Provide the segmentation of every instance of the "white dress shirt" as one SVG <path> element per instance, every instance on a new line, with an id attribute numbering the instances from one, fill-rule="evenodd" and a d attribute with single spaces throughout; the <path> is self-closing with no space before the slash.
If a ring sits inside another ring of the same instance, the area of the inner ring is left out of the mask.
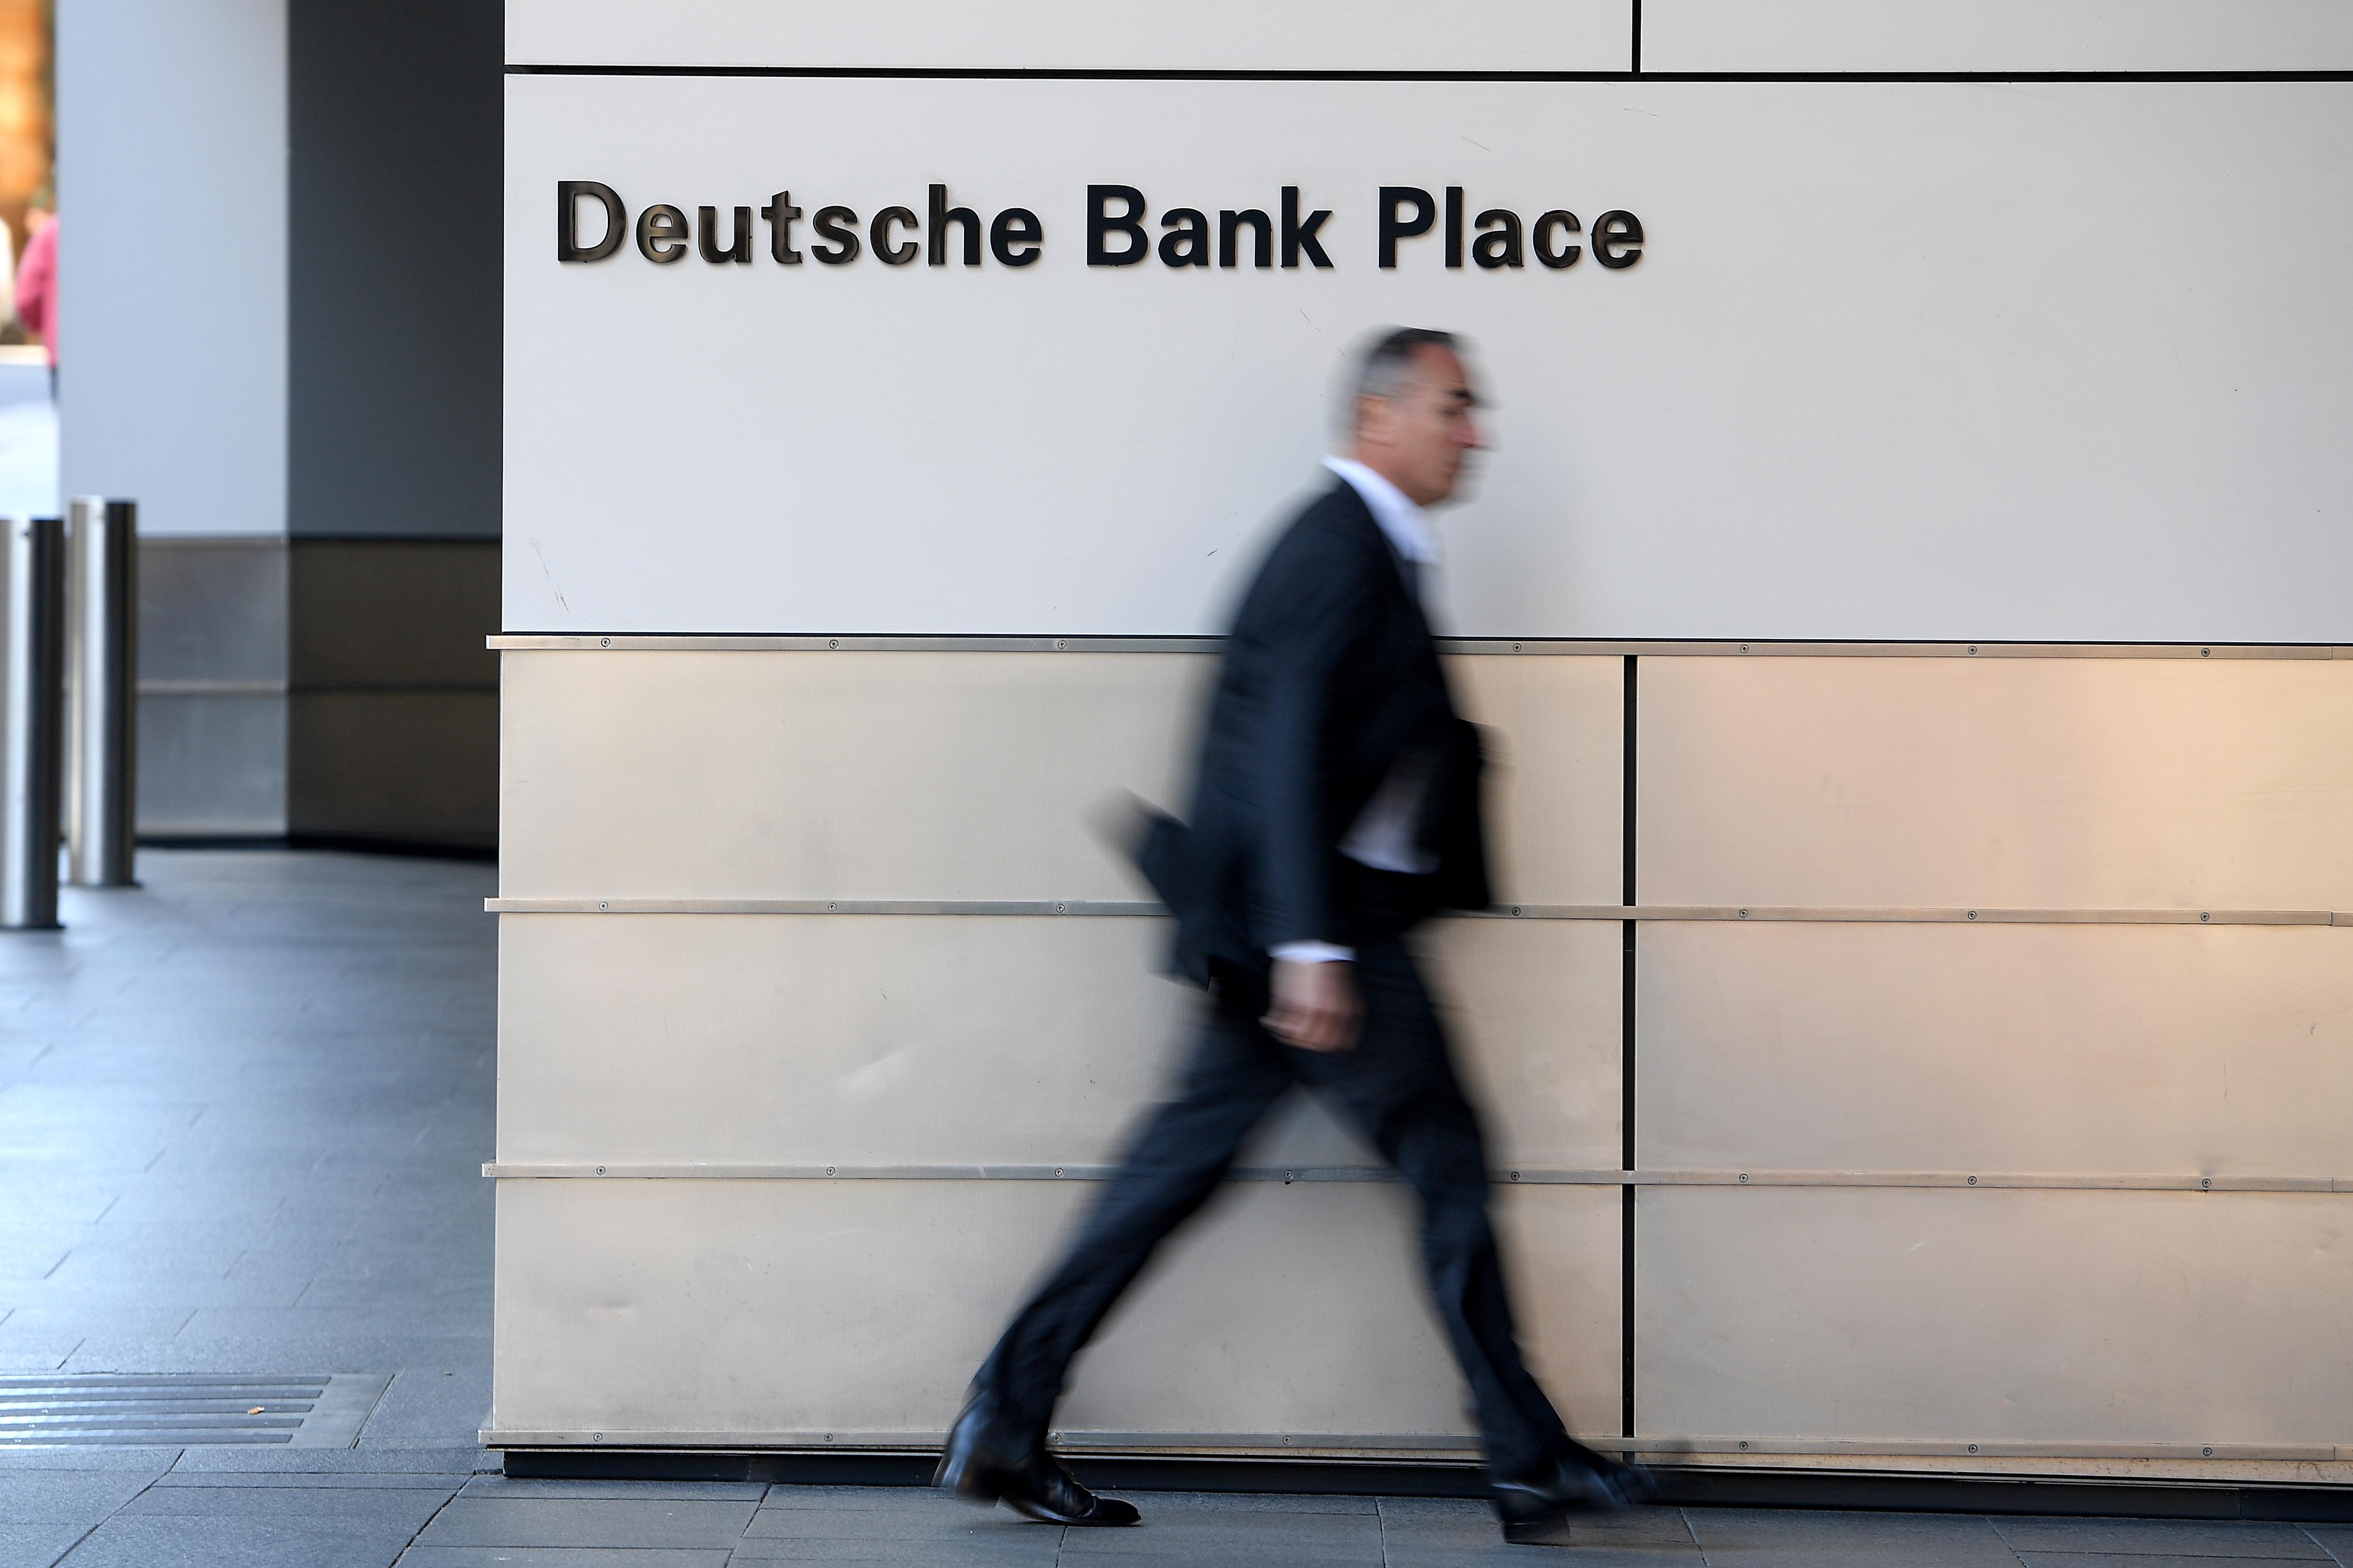
<path id="1" fill-rule="evenodd" d="M 1373 795 L 1338 847 L 1343 856 L 1369 868 L 1399 873 L 1424 874 L 1436 870 L 1436 859 L 1415 844 L 1415 828 L 1432 760 L 1424 754 L 1409 753 L 1398 762 Z M 1324 465 L 1350 486 L 1366 504 L 1396 554 L 1415 566 L 1409 579 L 1418 584 L 1439 560 L 1438 542 L 1422 509 L 1384 477 L 1362 463 L 1338 457 L 1325 457 Z M 1276 944 L 1271 956 L 1296 963 L 1353 961 L 1353 949 L 1326 942 L 1306 941 Z"/>

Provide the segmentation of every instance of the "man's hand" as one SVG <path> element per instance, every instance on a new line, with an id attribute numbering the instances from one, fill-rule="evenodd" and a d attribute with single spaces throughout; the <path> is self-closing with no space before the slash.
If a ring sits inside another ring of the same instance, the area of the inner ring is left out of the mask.
<path id="1" fill-rule="evenodd" d="M 1348 1049 L 1356 1043 L 1361 1014 L 1351 963 L 1343 962 L 1302 963 L 1278 960 L 1272 964 L 1271 1007 L 1261 1023 L 1286 1045 L 1324 1053 Z"/>

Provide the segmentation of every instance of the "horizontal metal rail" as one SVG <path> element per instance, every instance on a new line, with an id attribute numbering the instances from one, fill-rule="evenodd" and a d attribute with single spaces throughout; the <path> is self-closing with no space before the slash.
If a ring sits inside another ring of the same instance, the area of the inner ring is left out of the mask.
<path id="1" fill-rule="evenodd" d="M 1678 640 L 1475 637 L 1437 638 L 1441 652 L 1478 656 L 1623 657 L 1802 657 L 1823 658 L 2200 659 L 2317 660 L 2353 659 L 2353 647 L 2309 644 L 1805 641 L 1801 640 Z M 486 647 L 498 651 L 1135 653 L 1215 654 L 1224 638 L 1202 635 L 1116 637 L 720 634 L 556 634 L 511 633 L 487 637 Z"/>
<path id="2" fill-rule="evenodd" d="M 2353 911 L 2290 910 L 1902 907 L 1852 907 L 1694 905 L 1559 905 L 1526 904 L 1451 914 L 1447 918 L 1669 922 L 1738 921 L 1831 923 L 1875 923 L 2336 926 L 2353 928 Z M 1165 907 L 1151 900 L 997 900 L 692 899 L 501 896 L 484 900 L 485 911 L 501 914 L 823 915 L 1148 918 L 1166 915 Z"/>
<path id="3" fill-rule="evenodd" d="M 1749 1455 L 2123 1459 L 2329 1462 L 2353 1461 L 2353 1445 L 2165 1442 L 2057 1442 L 2012 1439 L 1830 1439 L 1777 1436 L 1646 1435 L 1587 1436 L 1583 1440 L 1599 1448 L 1651 1456 Z M 1145 1432 L 1071 1429 L 1050 1434 L 1056 1448 L 1097 1456 L 1165 1453 L 1385 1458 L 1424 1457 L 1440 1460 L 1473 1460 L 1480 1447 L 1477 1437 L 1456 1434 L 1348 1434 L 1253 1432 Z M 930 1430 L 851 1430 L 521 1429 L 484 1428 L 479 1436 L 488 1447 L 553 1447 L 770 1448 L 808 1451 L 936 1453 L 945 1433 Z"/>
<path id="4" fill-rule="evenodd" d="M 2353 1176 L 2193 1173 L 2096 1173 L 2028 1172 L 1665 1169 L 1634 1171 L 1526 1166 L 1492 1171 L 1495 1184 L 1620 1187 L 1890 1188 L 1986 1190 L 2166 1191 L 2211 1193 L 2353 1194 Z M 996 1181 L 1099 1182 L 1112 1177 L 1117 1167 L 1097 1163 L 971 1163 L 676 1162 L 612 1161 L 491 1161 L 481 1165 L 483 1176 L 496 1180 L 903 1181 L 986 1182 Z M 1398 1178 L 1384 1166 L 1237 1166 L 1227 1173 L 1229 1182 L 1298 1184 L 1394 1184 Z"/>

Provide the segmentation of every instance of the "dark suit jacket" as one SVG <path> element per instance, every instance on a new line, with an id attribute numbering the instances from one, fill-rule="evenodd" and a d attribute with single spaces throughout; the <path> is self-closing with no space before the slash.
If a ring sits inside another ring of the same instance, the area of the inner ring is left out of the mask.
<path id="1" fill-rule="evenodd" d="M 1206 984 L 1213 961 L 1262 973 L 1273 946 L 1304 939 L 1356 945 L 1363 914 L 1350 898 L 1351 873 L 1336 848 L 1381 783 L 1408 753 L 1419 753 L 1430 770 L 1418 824 L 1419 845 L 1438 857 L 1438 871 L 1413 883 L 1424 909 L 1484 907 L 1490 900 L 1480 805 L 1480 752 L 1476 730 L 1456 714 L 1421 609 L 1386 537 L 1356 491 L 1341 481 L 1304 508 L 1271 549 L 1237 615 L 1207 717 L 1190 828 L 1164 817 L 1150 822 L 1136 858 L 1178 921 L 1176 969 Z"/>

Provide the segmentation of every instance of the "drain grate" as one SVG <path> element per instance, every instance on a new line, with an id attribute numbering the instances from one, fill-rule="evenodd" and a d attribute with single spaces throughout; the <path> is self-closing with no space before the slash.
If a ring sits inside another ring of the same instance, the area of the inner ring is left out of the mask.
<path id="1" fill-rule="evenodd" d="M 88 1374 L 0 1377 L 0 1447 L 66 1445 L 114 1446 L 255 1445 L 347 1447 L 355 1444 L 360 1428 L 390 1382 L 389 1375 L 342 1373 L 310 1375 Z"/>

